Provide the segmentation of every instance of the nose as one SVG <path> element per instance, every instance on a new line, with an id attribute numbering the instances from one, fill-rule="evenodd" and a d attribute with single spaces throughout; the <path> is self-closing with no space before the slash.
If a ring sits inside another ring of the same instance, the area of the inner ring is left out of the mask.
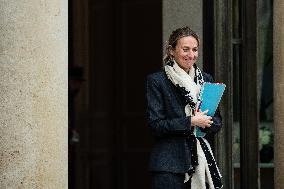
<path id="1" fill-rule="evenodd" d="M 190 50 L 189 52 L 188 50 L 188 55 L 189 59 L 193 59 L 194 58 L 194 54 L 192 50 Z"/>

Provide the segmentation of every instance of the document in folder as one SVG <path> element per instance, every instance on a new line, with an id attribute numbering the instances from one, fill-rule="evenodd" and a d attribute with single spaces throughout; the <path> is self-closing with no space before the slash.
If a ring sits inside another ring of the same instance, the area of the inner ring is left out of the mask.
<path id="1" fill-rule="evenodd" d="M 203 112 L 207 110 L 209 110 L 208 111 L 207 115 L 212 116 L 214 116 L 215 113 L 220 101 L 222 96 L 225 89 L 225 84 L 221 83 L 213 83 L 205 82 L 202 88 L 201 87 L 200 95 L 201 103 L 199 107 L 199 111 L 200 110 Z M 201 131 L 199 127 L 196 127 L 195 134 L 198 137 L 204 137 L 206 134 Z"/>
<path id="2" fill-rule="evenodd" d="M 216 110 L 218 106 L 225 89 L 225 84 L 221 83 L 215 83 L 205 82 L 202 87 L 200 93 L 201 104 L 199 109 L 202 111 L 204 111 L 208 109 L 208 111 L 207 115 L 212 116 L 214 116 Z"/>

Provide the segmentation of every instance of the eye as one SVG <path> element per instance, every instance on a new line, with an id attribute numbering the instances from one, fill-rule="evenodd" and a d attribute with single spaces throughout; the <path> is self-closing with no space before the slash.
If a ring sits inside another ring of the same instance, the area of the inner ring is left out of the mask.
<path id="1" fill-rule="evenodd" d="M 183 49 L 184 52 L 188 52 L 190 50 L 188 49 Z"/>
<path id="2" fill-rule="evenodd" d="M 198 50 L 199 49 L 195 48 L 194 47 L 193 52 L 197 52 Z"/>

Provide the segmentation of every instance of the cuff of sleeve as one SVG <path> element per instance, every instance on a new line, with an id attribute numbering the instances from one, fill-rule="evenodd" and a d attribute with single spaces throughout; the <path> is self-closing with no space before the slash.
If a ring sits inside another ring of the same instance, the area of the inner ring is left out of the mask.
<path id="1" fill-rule="evenodd" d="M 190 116 L 186 117 L 185 117 L 177 119 L 174 125 L 175 125 L 175 128 L 174 129 L 176 133 L 180 133 L 184 135 L 188 135 L 191 131 L 191 121 Z"/>
<path id="2" fill-rule="evenodd" d="M 186 119 L 186 124 L 187 128 L 185 133 L 183 134 L 187 135 L 191 133 L 194 127 L 191 125 L 191 116 L 187 116 Z"/>

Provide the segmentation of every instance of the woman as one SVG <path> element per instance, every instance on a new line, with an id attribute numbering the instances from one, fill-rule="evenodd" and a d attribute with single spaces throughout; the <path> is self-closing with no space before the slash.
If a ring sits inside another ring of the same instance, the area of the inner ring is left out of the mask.
<path id="1" fill-rule="evenodd" d="M 147 110 L 147 115 L 148 123 L 156 139 L 156 143 L 153 148 L 150 159 L 150 170 L 152 174 L 152 188 L 155 189 L 203 189 L 208 188 L 213 189 L 218 188 L 222 188 L 221 180 L 221 176 L 214 160 L 210 146 L 206 139 L 202 137 L 196 137 L 196 127 L 206 133 L 206 137 L 214 134 L 220 130 L 221 126 L 221 119 L 219 111 L 212 117 L 206 115 L 208 111 L 202 112 L 197 109 L 199 102 L 198 96 L 201 87 L 205 81 L 210 82 L 214 82 L 211 76 L 201 71 L 195 64 L 198 58 L 199 39 L 196 33 L 188 27 L 177 28 L 170 36 L 166 50 L 166 56 L 164 59 L 164 69 L 147 77 L 146 86 Z"/>

